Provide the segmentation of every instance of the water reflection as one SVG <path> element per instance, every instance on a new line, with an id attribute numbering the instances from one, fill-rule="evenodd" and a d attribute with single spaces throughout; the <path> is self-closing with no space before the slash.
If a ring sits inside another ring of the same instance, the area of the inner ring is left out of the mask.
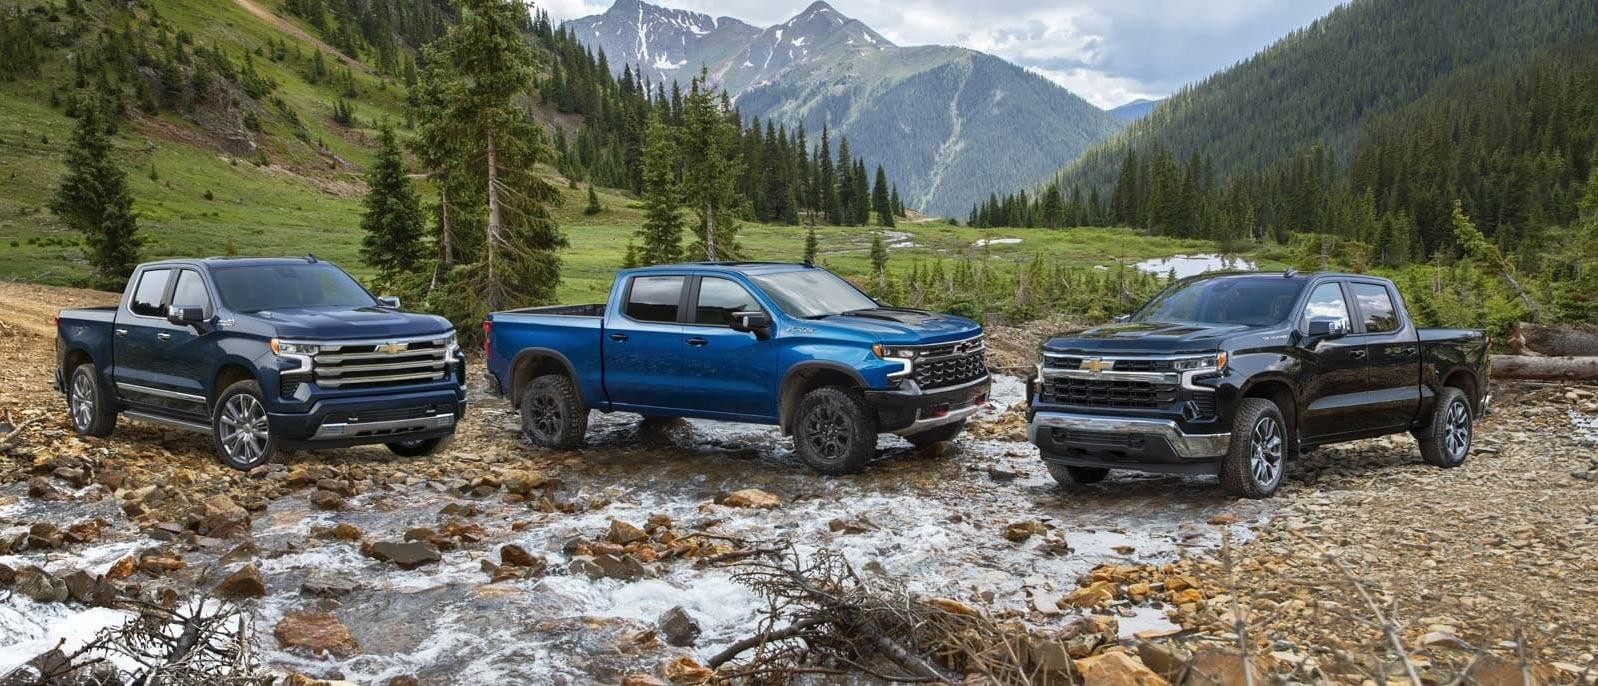
<path id="1" fill-rule="evenodd" d="M 1171 273 L 1173 269 L 1177 278 L 1184 278 L 1218 270 L 1238 270 L 1247 271 L 1256 269 L 1256 263 L 1249 259 L 1234 255 L 1212 254 L 1196 254 L 1192 255 L 1178 255 L 1162 258 L 1153 258 L 1139 262 L 1134 266 L 1141 271 L 1164 275 Z"/>

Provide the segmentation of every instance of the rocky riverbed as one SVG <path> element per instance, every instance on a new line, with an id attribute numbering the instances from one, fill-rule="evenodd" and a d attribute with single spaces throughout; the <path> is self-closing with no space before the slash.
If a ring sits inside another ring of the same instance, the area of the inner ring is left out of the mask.
<path id="1" fill-rule="evenodd" d="M 694 421 L 645 423 L 630 415 L 596 416 L 587 446 L 570 453 L 539 451 L 521 442 L 509 405 L 473 387 L 471 415 L 450 447 L 431 458 L 397 459 L 378 447 L 296 455 L 245 475 L 217 465 L 204 437 L 126 422 L 107 440 L 75 437 L 49 381 L 49 326 L 6 316 L 0 337 L 0 437 L 19 427 L 0 462 L 0 674 L 68 639 L 64 649 L 130 617 L 128 598 L 160 602 L 211 594 L 237 604 L 250 617 L 257 654 L 273 671 L 367 683 L 649 683 L 649 679 L 696 680 L 696 665 L 758 630 L 763 598 L 732 579 L 738 564 L 786 541 L 802 553 L 834 549 L 865 577 L 897 580 L 912 594 L 1037 630 L 1075 636 L 1082 616 L 1098 617 L 1091 640 L 1061 640 L 1082 669 L 1122 675 L 1202 663 L 1205 646 L 1233 644 L 1240 616 L 1262 669 L 1356 683 L 1402 663 L 1379 664 L 1387 639 L 1358 592 L 1367 591 L 1420 670 L 1442 674 L 1485 652 L 1471 669 L 1530 664 L 1546 679 L 1574 681 L 1598 642 L 1598 564 L 1592 544 L 1598 521 L 1598 476 L 1591 388 L 1499 386 L 1498 410 L 1480 429 L 1480 451 L 1461 469 L 1441 471 L 1421 465 L 1407 436 L 1326 449 L 1295 464 L 1281 496 L 1266 502 L 1229 500 L 1212 479 L 1116 475 L 1100 486 L 1067 491 L 1054 486 L 1024 438 L 1018 380 L 1005 377 L 971 433 L 934 454 L 886 441 L 877 464 L 864 474 L 828 480 L 808 472 L 774 429 Z M 94 293 L 0 284 L 0 305 L 23 318 Z M 1020 366 L 1041 326 L 993 335 Z M 1141 639 L 1175 634 L 1185 642 L 1156 655 Z"/>

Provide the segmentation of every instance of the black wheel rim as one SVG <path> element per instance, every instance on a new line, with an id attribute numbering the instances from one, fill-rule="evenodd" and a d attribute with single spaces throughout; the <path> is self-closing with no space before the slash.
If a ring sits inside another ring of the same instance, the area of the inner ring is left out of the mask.
<path id="1" fill-rule="evenodd" d="M 528 411 L 528 427 L 535 437 L 542 440 L 553 440 L 558 436 L 560 428 L 564 422 L 565 414 L 564 409 L 556 396 L 551 393 L 536 394 L 530 399 Z"/>
<path id="2" fill-rule="evenodd" d="M 246 393 L 240 393 L 229 398 L 223 408 L 219 418 L 218 436 L 223 449 L 230 459 L 239 464 L 253 464 L 264 458 L 269 438 L 269 426 L 264 406 L 254 397 Z"/>
<path id="3" fill-rule="evenodd" d="M 1447 409 L 1443 438 L 1444 452 L 1451 461 L 1458 461 L 1463 459 L 1470 448 L 1472 429 L 1470 411 L 1465 402 L 1460 400 L 1454 400 Z"/>
<path id="4" fill-rule="evenodd" d="M 74 376 L 69 399 L 69 408 L 74 427 L 81 431 L 87 430 L 92 423 L 95 409 L 94 405 L 95 401 L 93 381 L 87 372 L 79 372 Z"/>
<path id="5" fill-rule="evenodd" d="M 1280 423 L 1270 416 L 1259 417 L 1252 429 L 1250 443 L 1250 465 L 1252 476 L 1257 484 L 1263 487 L 1269 487 L 1279 479 L 1282 467 L 1283 439 Z"/>
<path id="6" fill-rule="evenodd" d="M 827 462 L 834 462 L 843 460 L 847 454 L 853 435 L 852 429 L 843 412 L 831 403 L 818 406 L 806 416 L 802 430 L 802 436 L 813 453 Z"/>

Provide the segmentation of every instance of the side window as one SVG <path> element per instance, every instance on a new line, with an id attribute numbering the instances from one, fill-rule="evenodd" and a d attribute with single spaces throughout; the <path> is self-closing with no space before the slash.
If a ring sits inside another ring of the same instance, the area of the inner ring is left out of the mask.
<path id="1" fill-rule="evenodd" d="M 170 305 L 177 307 L 201 307 L 207 317 L 212 313 L 211 300 L 202 277 L 194 270 L 180 270 Z"/>
<path id="2" fill-rule="evenodd" d="M 757 311 L 762 309 L 753 296 L 739 284 L 728 279 L 709 277 L 703 277 L 700 282 L 694 320 L 694 324 L 718 326 L 731 326 L 734 312 Z"/>
<path id="3" fill-rule="evenodd" d="M 1362 283 L 1355 283 L 1350 285 L 1362 315 L 1366 333 L 1375 333 L 1390 332 L 1399 329 L 1400 325 L 1393 302 L 1387 288 L 1381 285 Z"/>
<path id="4" fill-rule="evenodd" d="M 150 317 L 164 317 L 165 313 L 162 307 L 162 300 L 171 270 L 167 269 L 152 269 L 142 273 L 129 305 L 131 312 L 136 315 Z"/>
<path id="5" fill-rule="evenodd" d="M 677 276 L 668 277 L 635 277 L 632 282 L 625 308 L 625 315 L 637 321 L 652 322 L 676 322 L 685 277 Z"/>
<path id="6" fill-rule="evenodd" d="M 1308 321 L 1315 318 L 1334 317 L 1342 321 L 1346 331 L 1351 329 L 1351 320 L 1348 307 L 1340 284 L 1333 282 L 1320 284 L 1312 292 L 1306 305 L 1301 323 L 1301 327 L 1307 327 Z"/>

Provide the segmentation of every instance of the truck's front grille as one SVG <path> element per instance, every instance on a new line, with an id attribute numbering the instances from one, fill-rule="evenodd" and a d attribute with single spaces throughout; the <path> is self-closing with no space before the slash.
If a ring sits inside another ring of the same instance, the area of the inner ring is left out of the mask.
<path id="1" fill-rule="evenodd" d="M 442 379 L 449 373 L 448 344 L 442 336 L 423 339 L 414 339 L 379 342 L 365 341 L 350 344 L 328 343 L 320 345 L 319 351 L 313 358 L 313 368 L 317 385 L 330 388 L 367 387 L 410 383 Z"/>
<path id="2" fill-rule="evenodd" d="M 972 382 L 987 376 L 984 339 L 980 337 L 952 343 L 928 345 L 917 349 L 918 355 L 914 365 L 913 378 L 924 391 Z"/>
<path id="3" fill-rule="evenodd" d="M 1042 395 L 1044 402 L 1057 404 L 1099 408 L 1156 409 L 1166 407 L 1175 401 L 1178 385 L 1137 380 L 1098 379 L 1062 377 L 1048 379 L 1044 384 Z"/>
<path id="4" fill-rule="evenodd" d="M 1105 371 L 1128 372 L 1171 372 L 1174 368 L 1174 363 L 1172 359 L 1150 358 L 1146 359 L 1138 358 L 1110 358 L 1111 365 L 1104 368 Z M 1082 363 L 1087 360 L 1103 359 L 1089 356 L 1080 356 L 1048 354 L 1045 360 L 1044 368 L 1074 370 L 1082 368 Z"/>

